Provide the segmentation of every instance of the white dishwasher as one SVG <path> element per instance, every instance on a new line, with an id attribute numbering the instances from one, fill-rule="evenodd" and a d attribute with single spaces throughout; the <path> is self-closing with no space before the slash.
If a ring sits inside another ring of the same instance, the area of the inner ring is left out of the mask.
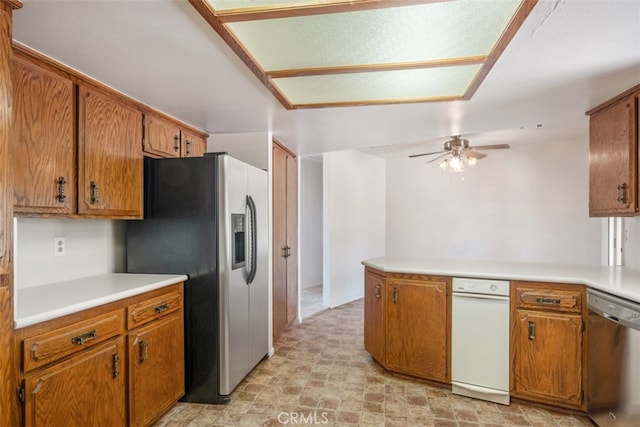
<path id="1" fill-rule="evenodd" d="M 462 278 L 453 278 L 452 309 L 452 338 L 451 342 L 452 360 L 452 393 L 507 405 L 510 403 L 509 390 L 509 291 L 510 285 L 508 281 Z"/>

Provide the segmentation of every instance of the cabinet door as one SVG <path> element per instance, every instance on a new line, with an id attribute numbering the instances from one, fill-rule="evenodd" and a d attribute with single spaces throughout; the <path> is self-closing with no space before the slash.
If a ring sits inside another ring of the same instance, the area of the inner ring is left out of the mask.
<path id="1" fill-rule="evenodd" d="M 125 379 L 123 339 L 119 338 L 104 345 L 82 353 L 68 360 L 41 371 L 25 376 L 25 426 L 126 426 Z"/>
<path id="2" fill-rule="evenodd" d="M 95 90 L 80 86 L 79 91 L 79 144 L 78 148 L 79 160 L 78 169 L 79 181 L 78 210 L 79 214 L 98 215 L 109 217 L 142 218 L 143 201 L 143 159 L 141 147 L 142 135 L 142 114 L 111 96 L 105 95 Z"/>
<path id="3" fill-rule="evenodd" d="M 514 353 L 514 396 L 561 406 L 579 407 L 582 401 L 582 316 L 550 312 L 537 312 L 525 310 L 516 310 Z"/>
<path id="4" fill-rule="evenodd" d="M 148 425 L 169 409 L 184 393 L 184 341 L 182 312 L 177 312 L 133 331 L 129 335 L 129 368 L 130 422 L 131 426 Z"/>
<path id="5" fill-rule="evenodd" d="M 384 357 L 385 351 L 384 307 L 385 279 L 367 270 L 365 276 L 364 309 L 364 343 L 366 351 L 370 353 L 373 358 L 384 365 L 385 361 Z"/>
<path id="6" fill-rule="evenodd" d="M 392 279 L 388 278 L 386 295 L 386 350 L 385 359 L 387 368 L 423 378 L 446 382 L 450 381 L 449 363 L 450 307 L 447 296 L 449 286 L 446 280 L 424 280 Z"/>
<path id="7" fill-rule="evenodd" d="M 638 212 L 638 184 L 637 131 L 638 109 L 636 97 L 630 97 L 593 114 L 590 118 L 590 139 L 589 210 L 591 216 L 604 216 L 627 215 Z"/>
<path id="8" fill-rule="evenodd" d="M 207 141 L 203 138 L 193 134 L 187 131 L 182 131 L 182 157 L 202 157 L 205 153 L 207 149 Z"/>
<path id="9" fill-rule="evenodd" d="M 145 115 L 145 125 L 144 152 L 155 156 L 164 157 L 181 157 L 181 131 L 178 125 L 170 121 L 161 119 L 152 115 Z"/>
<path id="10" fill-rule="evenodd" d="M 14 122 L 12 138 L 13 160 L 13 196 L 14 212 L 31 212 L 73 214 L 75 209 L 76 180 L 75 176 L 76 154 L 74 114 L 74 87 L 71 80 L 43 69 L 28 61 L 15 57 L 12 61 L 12 76 L 14 100 L 13 105 L 13 116 Z"/>

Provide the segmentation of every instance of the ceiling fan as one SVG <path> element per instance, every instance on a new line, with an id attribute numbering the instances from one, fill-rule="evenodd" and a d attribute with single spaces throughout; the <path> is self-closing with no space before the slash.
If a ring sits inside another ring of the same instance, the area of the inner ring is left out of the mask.
<path id="1" fill-rule="evenodd" d="M 470 166 L 476 165 L 477 161 L 487 156 L 487 155 L 475 150 L 503 149 L 507 149 L 511 146 L 507 144 L 501 144 L 487 145 L 471 147 L 468 140 L 463 138 L 459 135 L 456 135 L 444 143 L 444 150 L 419 154 L 409 155 L 409 158 L 438 154 L 441 154 L 426 163 L 431 163 L 444 158 L 439 165 L 443 170 L 449 168 L 450 171 L 457 172 L 463 172 L 465 163 Z"/>

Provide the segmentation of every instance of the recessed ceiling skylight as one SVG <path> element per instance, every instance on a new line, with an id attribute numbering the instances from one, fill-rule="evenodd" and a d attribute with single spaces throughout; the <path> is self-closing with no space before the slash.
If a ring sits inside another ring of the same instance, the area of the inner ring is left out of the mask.
<path id="1" fill-rule="evenodd" d="M 192 4 L 282 103 L 288 109 L 470 99 L 538 0 L 458 0 L 452 1 L 420 0 L 189 0 Z"/>

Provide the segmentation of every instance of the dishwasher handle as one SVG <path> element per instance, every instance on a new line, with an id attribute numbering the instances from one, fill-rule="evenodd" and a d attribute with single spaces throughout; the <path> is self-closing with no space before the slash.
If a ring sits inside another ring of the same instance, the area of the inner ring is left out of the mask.
<path id="1" fill-rule="evenodd" d="M 487 294 L 483 294 L 463 293 L 453 291 L 453 297 L 456 298 L 474 299 L 485 300 L 509 301 L 509 296 L 493 295 Z"/>

